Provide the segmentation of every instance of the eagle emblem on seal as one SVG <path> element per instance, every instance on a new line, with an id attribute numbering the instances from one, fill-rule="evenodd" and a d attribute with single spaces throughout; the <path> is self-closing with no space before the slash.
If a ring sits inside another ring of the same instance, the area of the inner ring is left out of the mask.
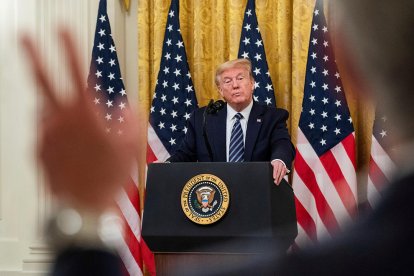
<path id="1" fill-rule="evenodd" d="M 217 203 L 217 201 L 213 202 L 214 196 L 216 191 L 213 189 L 207 186 L 203 186 L 196 190 L 197 198 L 197 200 L 200 205 L 200 209 L 201 208 L 203 212 L 207 212 L 212 210 L 212 209 Z"/>

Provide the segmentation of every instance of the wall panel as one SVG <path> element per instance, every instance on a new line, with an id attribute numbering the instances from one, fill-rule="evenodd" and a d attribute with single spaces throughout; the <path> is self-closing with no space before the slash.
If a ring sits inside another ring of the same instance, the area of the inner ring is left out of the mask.
<path id="1" fill-rule="evenodd" d="M 52 253 L 44 243 L 43 226 L 53 206 L 51 199 L 43 184 L 44 179 L 34 157 L 34 147 L 37 137 L 36 123 L 37 119 L 36 107 L 39 102 L 38 92 L 25 67 L 25 57 L 18 46 L 18 41 L 23 29 L 37 37 L 39 47 L 46 55 L 45 60 L 54 76 L 55 83 L 65 91 L 70 91 L 71 83 L 66 74 L 65 66 L 66 62 L 62 57 L 62 45 L 57 39 L 56 32 L 57 26 L 68 25 L 75 35 L 77 47 L 81 50 L 82 64 L 85 70 L 85 81 L 89 67 L 99 0 L 0 0 L 1 5 L 0 14 L 0 275 L 44 275 L 50 264 Z M 126 40 L 125 23 L 132 15 L 123 13 L 122 0 L 108 0 L 108 10 L 114 36 L 116 42 L 122 70 L 128 87 L 137 86 L 135 73 L 128 75 L 127 68 L 134 68 L 131 62 L 136 63 L 133 59 L 125 66 L 125 42 L 134 40 L 130 37 Z M 136 32 L 128 32 L 136 38 Z M 60 96 L 66 97 L 71 95 L 64 93 Z"/>

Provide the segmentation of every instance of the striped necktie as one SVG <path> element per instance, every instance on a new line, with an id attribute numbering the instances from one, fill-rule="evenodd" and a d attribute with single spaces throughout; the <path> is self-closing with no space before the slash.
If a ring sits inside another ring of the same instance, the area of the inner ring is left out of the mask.
<path id="1" fill-rule="evenodd" d="M 234 115 L 235 121 L 232 129 L 231 134 L 229 149 L 229 162 L 243 162 L 244 160 L 244 140 L 243 133 L 240 121 L 243 117 L 242 114 L 238 113 Z"/>

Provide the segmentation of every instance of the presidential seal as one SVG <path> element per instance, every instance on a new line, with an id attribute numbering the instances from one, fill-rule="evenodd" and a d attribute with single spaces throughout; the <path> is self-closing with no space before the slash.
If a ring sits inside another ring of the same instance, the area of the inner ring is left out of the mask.
<path id="1" fill-rule="evenodd" d="M 185 185 L 182 191 L 181 198 L 181 203 L 182 209 L 187 217 L 192 221 L 198 224 L 206 225 L 214 223 L 222 218 L 228 209 L 230 198 L 227 187 L 223 181 L 215 175 L 207 174 L 200 174 L 190 179 Z"/>

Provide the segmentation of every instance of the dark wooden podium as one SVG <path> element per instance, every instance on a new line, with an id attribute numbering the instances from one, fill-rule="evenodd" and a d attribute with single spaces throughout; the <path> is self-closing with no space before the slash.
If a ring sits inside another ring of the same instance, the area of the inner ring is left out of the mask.
<path id="1" fill-rule="evenodd" d="M 271 165 L 267 162 L 235 163 L 203 163 L 170 163 L 150 164 L 148 169 L 146 197 L 143 220 L 142 235 L 151 250 L 156 254 L 157 275 L 250 275 L 254 274 L 263 275 L 270 271 L 276 256 L 284 253 L 293 242 L 297 234 L 296 216 L 293 192 L 289 184 L 284 182 L 277 186 L 273 184 Z M 181 206 L 181 193 L 185 184 L 193 177 L 200 174 L 212 174 L 220 178 L 227 186 L 230 196 L 230 202 L 227 212 L 219 221 L 209 225 L 200 225 L 193 222 L 186 217 Z"/>

